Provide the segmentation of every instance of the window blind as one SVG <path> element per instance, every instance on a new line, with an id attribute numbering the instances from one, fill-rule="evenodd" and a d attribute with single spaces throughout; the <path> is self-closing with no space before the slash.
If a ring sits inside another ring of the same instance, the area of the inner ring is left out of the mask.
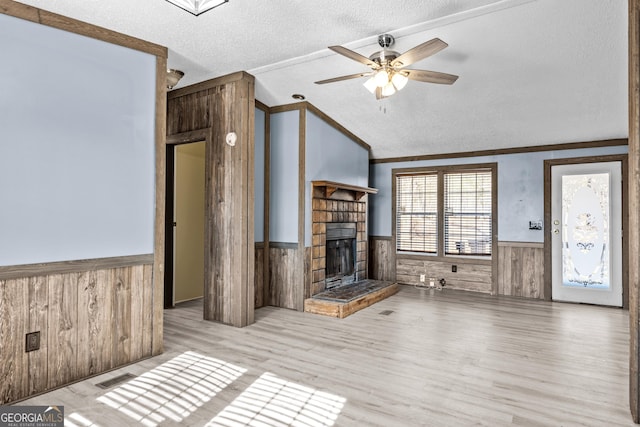
<path id="1" fill-rule="evenodd" d="M 486 170 L 449 173 L 444 173 L 444 227 L 445 255 L 455 255 L 460 254 L 469 255 L 490 256 L 492 243 L 492 199 L 491 170 Z"/>
<path id="2" fill-rule="evenodd" d="M 437 223 L 438 219 L 437 192 L 437 174 L 410 175 L 398 175 L 396 179 L 396 245 L 398 251 L 403 251 L 437 253 Z"/>

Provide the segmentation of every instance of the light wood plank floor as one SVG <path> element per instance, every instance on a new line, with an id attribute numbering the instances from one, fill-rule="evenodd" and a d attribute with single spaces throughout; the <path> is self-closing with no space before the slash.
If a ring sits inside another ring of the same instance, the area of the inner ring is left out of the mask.
<path id="1" fill-rule="evenodd" d="M 512 426 L 633 426 L 628 407 L 628 311 L 601 307 L 533 301 L 446 290 L 436 291 L 403 286 L 398 294 L 342 320 L 270 307 L 256 310 L 256 323 L 243 330 L 203 321 L 199 302 L 165 312 L 165 354 L 22 402 L 35 405 L 64 404 L 67 425 L 124 426 L 128 425 L 239 426 L 243 425 L 284 426 Z M 138 378 L 102 391 L 95 384 L 126 372 Z"/>

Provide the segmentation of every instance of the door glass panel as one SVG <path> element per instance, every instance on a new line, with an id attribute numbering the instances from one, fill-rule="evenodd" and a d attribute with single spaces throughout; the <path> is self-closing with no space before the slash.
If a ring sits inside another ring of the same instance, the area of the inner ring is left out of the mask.
<path id="1" fill-rule="evenodd" d="M 562 287 L 578 287 L 609 290 L 610 286 L 609 231 L 609 173 L 582 175 L 562 175 L 562 248 L 563 256 Z"/>

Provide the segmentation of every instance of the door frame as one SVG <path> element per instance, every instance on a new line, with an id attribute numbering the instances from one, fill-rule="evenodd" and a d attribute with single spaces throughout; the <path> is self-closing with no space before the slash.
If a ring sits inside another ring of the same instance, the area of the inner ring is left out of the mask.
<path id="1" fill-rule="evenodd" d="M 544 160 L 544 272 L 544 299 L 547 301 L 552 301 L 552 271 L 551 267 L 552 259 L 552 243 L 551 234 L 552 230 L 551 207 L 551 172 L 552 166 L 561 165 L 620 161 L 621 165 L 622 191 L 622 281 L 622 309 L 629 309 L 628 266 L 628 246 L 629 242 L 628 235 L 628 210 L 627 183 L 628 179 L 627 172 L 628 154 L 621 154 L 619 155 L 608 155 L 584 157 Z"/>
<path id="2" fill-rule="evenodd" d="M 174 189 L 174 185 L 175 167 L 174 163 L 175 153 L 175 147 L 179 145 L 200 142 L 205 142 L 205 150 L 208 151 L 210 144 L 210 133 L 207 128 L 200 131 L 188 132 L 167 136 L 166 145 L 166 191 L 165 214 L 165 244 L 164 263 L 165 267 L 164 272 L 164 300 L 163 305 L 165 309 L 174 308 L 174 300 L 173 302 L 174 291 L 174 228 L 173 224 L 175 220 L 174 215 L 175 194 Z M 210 190 L 209 186 L 205 183 L 205 197 L 208 197 Z M 208 223 L 209 212 L 205 212 L 205 228 Z M 205 171 L 207 168 L 208 156 L 205 156 Z M 206 276 L 207 264 L 205 257 L 205 274 Z M 205 249 L 203 246 L 203 253 Z"/>

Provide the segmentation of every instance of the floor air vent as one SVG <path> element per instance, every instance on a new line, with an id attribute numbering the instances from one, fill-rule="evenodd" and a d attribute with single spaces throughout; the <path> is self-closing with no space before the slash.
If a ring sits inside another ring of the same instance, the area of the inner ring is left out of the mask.
<path id="1" fill-rule="evenodd" d="M 129 373 L 124 373 L 126 374 L 123 374 L 113 378 L 100 383 L 96 384 L 96 386 L 103 389 L 107 389 L 119 384 L 123 383 L 127 381 L 136 377 L 136 376 Z"/>
<path id="2" fill-rule="evenodd" d="M 381 312 L 378 314 L 387 316 L 393 313 L 395 311 L 391 310 L 385 310 Z"/>

